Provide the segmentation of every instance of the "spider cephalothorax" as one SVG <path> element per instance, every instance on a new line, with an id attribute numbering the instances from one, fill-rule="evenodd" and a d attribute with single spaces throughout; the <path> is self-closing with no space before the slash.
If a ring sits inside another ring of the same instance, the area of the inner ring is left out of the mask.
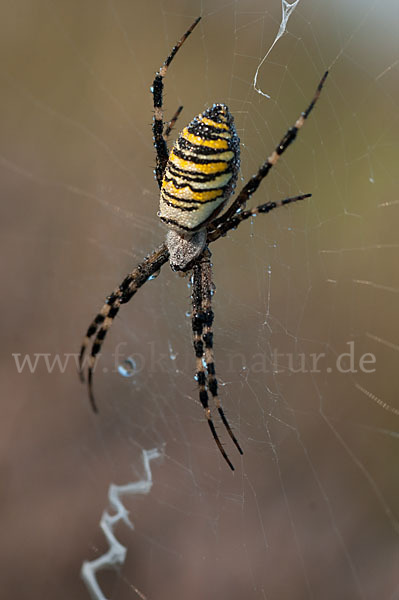
<path id="1" fill-rule="evenodd" d="M 316 103 L 328 73 L 323 76 L 309 105 L 283 137 L 275 149 L 245 185 L 227 209 L 219 215 L 235 188 L 239 166 L 239 139 L 236 133 L 232 116 L 225 104 L 216 104 L 196 117 L 183 129 L 170 153 L 167 148 L 167 139 L 183 107 L 180 107 L 165 128 L 163 120 L 163 79 L 176 53 L 198 23 L 199 17 L 174 47 L 155 77 L 152 88 L 154 107 L 153 133 L 156 152 L 156 177 L 160 190 L 160 218 L 168 227 L 166 242 L 144 259 L 107 298 L 105 303 L 88 328 L 80 350 L 80 373 L 83 380 L 84 356 L 91 338 L 95 335 L 87 365 L 89 396 L 93 409 L 97 411 L 92 386 L 94 365 L 105 337 L 122 304 L 127 303 L 142 285 L 152 277 L 168 260 L 173 270 L 192 271 L 192 322 L 193 342 L 196 359 L 196 378 L 199 390 L 199 398 L 215 442 L 230 468 L 234 468 L 222 445 L 214 425 L 209 404 L 209 392 L 213 397 L 219 416 L 238 451 L 242 454 L 242 450 L 227 420 L 219 400 L 213 353 L 212 268 L 208 246 L 247 219 L 254 215 L 267 213 L 277 207 L 307 198 L 311 194 L 304 194 L 274 202 L 267 202 L 251 210 L 244 210 L 246 203 L 279 158 L 293 141 Z"/>

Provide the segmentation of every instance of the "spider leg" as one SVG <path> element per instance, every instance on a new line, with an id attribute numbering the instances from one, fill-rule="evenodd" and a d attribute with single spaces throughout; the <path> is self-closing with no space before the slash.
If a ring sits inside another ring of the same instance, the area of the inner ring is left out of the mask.
<path id="1" fill-rule="evenodd" d="M 256 174 L 247 182 L 229 208 L 218 218 L 213 221 L 212 226 L 216 227 L 232 217 L 240 208 L 244 207 L 247 201 L 257 189 L 264 178 L 266 177 L 270 170 L 277 162 L 280 157 L 296 138 L 298 132 L 302 127 L 316 103 L 319 97 L 329 71 L 326 71 L 323 76 L 318 85 L 315 93 L 307 109 L 299 116 L 294 125 L 288 130 L 272 153 L 261 166 Z"/>
<path id="2" fill-rule="evenodd" d="M 167 141 L 171 132 L 177 121 L 179 116 L 183 109 L 183 106 L 179 106 L 176 112 L 172 118 L 166 126 L 165 129 L 164 135 L 165 141 Z"/>
<path id="3" fill-rule="evenodd" d="M 90 338 L 95 334 L 101 324 L 105 319 L 107 317 L 112 305 L 109 304 L 109 299 L 107 299 L 107 303 L 103 305 L 102 309 L 100 311 L 96 316 L 91 323 L 88 328 L 80 349 L 78 364 L 78 371 L 81 381 L 84 382 L 84 378 L 83 361 L 86 350 L 90 342 Z"/>
<path id="4" fill-rule="evenodd" d="M 257 207 L 256 208 L 238 212 L 229 219 L 220 224 L 217 228 L 209 230 L 207 238 L 207 243 L 213 242 L 225 234 L 230 230 L 238 227 L 241 222 L 259 214 L 265 214 L 276 208 L 308 198 L 312 196 L 312 194 L 308 193 L 273 202 L 268 202 Z"/>
<path id="5" fill-rule="evenodd" d="M 206 255 L 206 250 L 193 267 L 192 316 L 193 343 L 196 356 L 196 377 L 199 389 L 199 398 L 204 410 L 207 421 L 213 437 L 223 457 L 233 471 L 234 467 L 227 455 L 217 433 L 213 422 L 209 405 L 209 398 L 207 389 L 206 374 L 205 353 L 203 337 L 204 327 L 207 321 L 207 316 L 204 309 L 203 298 L 204 287 L 203 264 L 210 260 Z"/>
<path id="6" fill-rule="evenodd" d="M 115 317 L 119 311 L 121 301 L 120 297 L 115 297 L 115 293 L 111 294 L 112 300 L 112 305 L 105 304 L 103 310 L 107 307 L 111 308 L 100 326 L 92 345 L 88 363 L 88 392 L 91 405 L 94 412 L 98 412 L 93 392 L 93 373 L 97 356 L 101 349 L 103 342 L 108 331 L 112 324 Z M 138 290 L 136 289 L 132 295 Z M 131 282 L 134 281 L 132 277 Z"/>
<path id="7" fill-rule="evenodd" d="M 213 332 L 212 327 L 214 316 L 212 308 L 212 293 L 214 286 L 212 279 L 212 275 L 211 254 L 208 248 L 204 252 L 204 256 L 201 273 L 202 279 L 202 302 L 204 319 L 203 324 L 203 332 L 202 339 L 205 345 L 204 352 L 204 357 L 208 374 L 207 382 L 208 388 L 212 395 L 220 417 L 232 440 L 240 454 L 244 454 L 236 438 L 224 413 L 218 394 L 218 384 L 215 371 L 213 348 Z"/>
<path id="8" fill-rule="evenodd" d="M 162 180 L 168 157 L 168 152 L 165 138 L 163 134 L 164 127 L 163 120 L 163 89 L 164 87 L 163 80 L 167 72 L 168 67 L 179 49 L 201 19 L 199 16 L 173 48 L 156 75 L 151 89 L 153 96 L 154 115 L 153 122 L 153 131 L 154 143 L 156 151 L 156 178 L 159 186 L 161 189 Z"/>
<path id="9" fill-rule="evenodd" d="M 90 325 L 88 329 L 80 350 L 79 361 L 79 373 L 82 380 L 84 379 L 83 374 L 84 364 L 83 366 L 84 355 L 92 337 L 96 334 L 92 345 L 87 367 L 88 379 L 88 391 L 91 404 L 94 411 L 97 412 L 92 386 L 93 380 L 93 374 L 97 356 L 100 351 L 107 333 L 122 304 L 127 303 L 144 283 L 166 263 L 169 257 L 169 253 L 165 244 L 163 244 L 150 255 L 127 276 L 120 285 L 107 299 L 105 304 Z"/>

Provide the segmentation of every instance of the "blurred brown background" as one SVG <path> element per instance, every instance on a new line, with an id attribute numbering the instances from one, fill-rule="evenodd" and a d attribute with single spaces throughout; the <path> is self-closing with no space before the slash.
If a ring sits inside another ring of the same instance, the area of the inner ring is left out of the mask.
<path id="1" fill-rule="evenodd" d="M 397 595 L 397 479 L 398 245 L 398 2 L 302 0 L 290 18 L 287 31 L 259 70 L 258 86 L 272 97 L 270 101 L 253 90 L 254 72 L 276 36 L 282 14 L 279 1 L 178 1 L 19 1 L 2 5 L 0 125 L 2 296 L 1 565 L 0 586 L 5 598 L 89 598 L 79 574 L 82 562 L 100 556 L 108 547 L 98 526 L 111 482 L 123 484 L 143 476 L 141 450 L 163 446 L 164 459 L 152 464 L 154 483 L 150 496 L 126 499 L 136 531 L 119 526 L 116 535 L 129 549 L 123 569 L 100 576 L 105 595 L 114 600 L 142 597 L 149 599 L 391 599 Z M 199 13 L 204 19 L 174 61 L 166 82 L 166 117 L 185 104 L 178 128 L 215 101 L 227 103 L 234 115 L 242 145 L 242 179 L 249 177 L 308 103 L 325 68 L 332 69 L 320 102 L 292 148 L 253 198 L 253 204 L 310 191 L 313 199 L 247 223 L 213 246 L 216 365 L 225 409 L 245 451 L 242 461 L 218 427 L 237 472 L 230 474 L 209 434 L 197 397 L 190 332 L 188 282 L 166 268 L 121 311 L 106 341 L 94 381 L 100 414 L 93 415 L 71 358 L 63 374 L 57 367 L 50 374 L 42 357 L 31 374 L 26 366 L 19 374 L 15 357 L 76 353 L 87 326 L 105 297 L 165 234 L 156 216 L 158 199 L 151 134 L 152 100 L 149 90 L 154 73 L 176 41 Z M 376 357 L 376 372 L 339 373 L 333 364 L 353 340 L 357 363 L 365 352 Z M 123 378 L 114 366 L 118 352 L 136 359 L 137 372 Z M 306 355 L 307 372 L 294 373 L 286 364 L 290 354 L 297 369 L 300 353 Z M 326 353 L 319 372 L 310 372 L 311 353 Z M 278 372 L 272 372 L 274 350 L 281 354 Z"/>

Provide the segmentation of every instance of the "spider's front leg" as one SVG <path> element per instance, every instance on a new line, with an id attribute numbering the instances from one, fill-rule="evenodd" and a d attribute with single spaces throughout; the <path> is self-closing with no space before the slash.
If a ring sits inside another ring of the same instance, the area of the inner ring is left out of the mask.
<path id="1" fill-rule="evenodd" d="M 241 454 L 243 453 L 236 438 L 233 433 L 222 409 L 218 395 L 213 353 L 213 334 L 212 330 L 213 316 L 211 301 L 213 285 L 212 281 L 211 254 L 207 247 L 193 266 L 192 316 L 193 343 L 196 356 L 196 376 L 199 388 L 199 398 L 204 409 L 208 424 L 219 450 L 232 470 L 234 468 L 224 449 L 218 436 L 212 419 L 209 404 L 208 389 L 212 395 L 221 419 L 234 443 Z"/>
<path id="2" fill-rule="evenodd" d="M 168 261 L 169 257 L 169 252 L 165 244 L 163 244 L 150 255 L 127 276 L 120 285 L 107 299 L 101 310 L 96 316 L 90 325 L 83 340 L 79 357 L 79 373 L 82 380 L 84 380 L 84 357 L 88 346 L 92 337 L 96 334 L 92 344 L 87 366 L 88 382 L 88 391 L 91 404 L 95 413 L 97 409 L 92 387 L 93 373 L 97 357 L 100 351 L 106 335 L 112 324 L 114 319 L 119 311 L 121 305 L 127 303 L 144 283 Z"/>

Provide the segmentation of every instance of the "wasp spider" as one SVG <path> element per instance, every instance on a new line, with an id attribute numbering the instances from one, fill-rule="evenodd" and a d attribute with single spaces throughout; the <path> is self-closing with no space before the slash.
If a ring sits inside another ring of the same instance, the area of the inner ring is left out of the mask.
<path id="1" fill-rule="evenodd" d="M 94 335 L 87 367 L 89 396 L 93 410 L 97 411 L 92 386 L 94 366 L 106 335 L 122 304 L 126 304 L 145 283 L 168 261 L 174 271 L 192 272 L 192 322 L 193 342 L 196 359 L 196 378 L 199 390 L 199 399 L 214 439 L 222 455 L 233 471 L 233 465 L 227 455 L 214 426 L 209 405 L 209 393 L 212 396 L 220 418 L 239 453 L 243 453 L 225 415 L 219 399 L 213 352 L 212 269 L 209 245 L 245 220 L 257 214 L 267 213 L 277 207 L 307 198 L 310 194 L 301 195 L 274 202 L 269 202 L 245 211 L 245 204 L 294 139 L 315 105 L 327 76 L 327 71 L 323 76 L 310 104 L 284 136 L 276 148 L 241 190 L 225 212 L 218 216 L 225 206 L 235 187 L 240 163 L 239 157 L 240 149 L 232 115 L 224 104 L 215 104 L 196 117 L 183 129 L 169 154 L 166 141 L 181 111 L 181 106 L 166 127 L 163 121 L 163 81 L 171 62 L 179 49 L 201 19 L 197 18 L 173 49 L 155 76 L 152 88 L 154 111 L 153 132 L 156 155 L 156 177 L 160 191 L 160 217 L 167 227 L 166 241 L 142 261 L 106 299 L 105 304 L 89 326 L 80 350 L 80 373 L 83 380 L 85 351 Z"/>

